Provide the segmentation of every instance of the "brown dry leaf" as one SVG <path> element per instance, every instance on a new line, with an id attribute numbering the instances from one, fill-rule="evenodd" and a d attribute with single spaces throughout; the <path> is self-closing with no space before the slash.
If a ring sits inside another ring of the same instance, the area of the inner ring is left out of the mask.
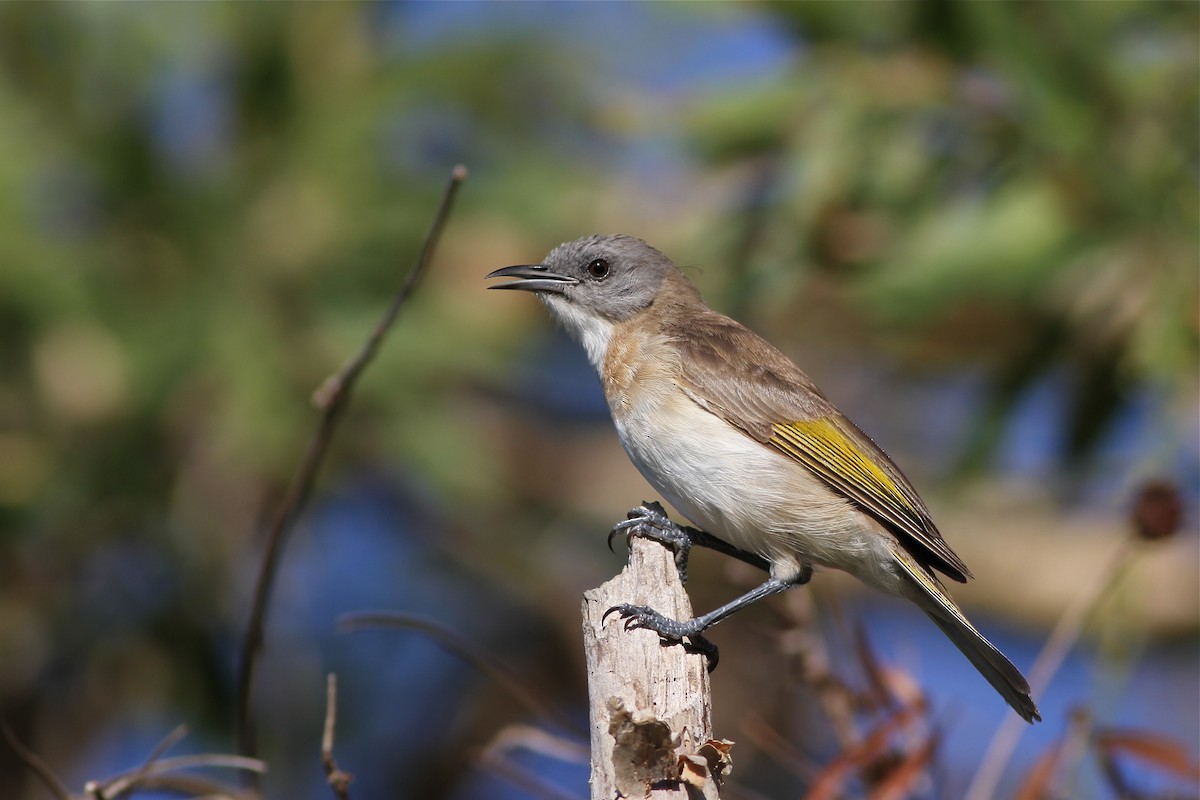
<path id="1" fill-rule="evenodd" d="M 849 754 L 843 754 L 825 767 L 817 777 L 805 795 L 803 800 L 835 800 L 843 796 L 843 791 L 846 781 L 851 775 L 854 764 L 849 758 Z"/>
<path id="2" fill-rule="evenodd" d="M 1014 796 L 1014 800 L 1039 800 L 1045 796 L 1051 781 L 1057 771 L 1063 748 L 1063 742 L 1059 739 L 1039 757 Z"/>
<path id="3" fill-rule="evenodd" d="M 1158 767 L 1178 777 L 1195 782 L 1200 782 L 1200 766 L 1194 761 L 1188 749 L 1177 741 L 1153 732 L 1140 730 L 1107 728 L 1099 731 L 1094 736 L 1095 745 L 1105 754 L 1111 757 L 1124 754 L 1141 761 Z"/>
<path id="4" fill-rule="evenodd" d="M 709 781 L 710 775 L 708 762 L 701 756 L 697 754 L 679 755 L 679 780 L 683 783 L 699 788 L 703 787 Z"/>
<path id="5" fill-rule="evenodd" d="M 730 753 L 733 744 L 731 740 L 708 739 L 703 743 L 695 754 L 680 755 L 679 760 L 679 779 L 683 782 L 701 788 L 711 777 L 719 781 L 732 771 L 732 761 Z"/>
<path id="6" fill-rule="evenodd" d="M 834 800 L 843 796 L 845 783 L 852 775 L 855 768 L 873 761 L 885 752 L 891 733 L 904 725 L 917 709 L 912 707 L 904 708 L 887 718 L 867 735 L 857 746 L 842 753 L 824 768 L 810 787 L 804 800 Z"/>
<path id="7" fill-rule="evenodd" d="M 698 750 L 699 755 L 705 759 L 712 774 L 720 778 L 732 772 L 732 762 L 731 751 L 734 741 L 726 739 L 707 739 Z"/>
<path id="8" fill-rule="evenodd" d="M 869 796 L 870 800 L 901 800 L 909 796 L 917 780 L 923 775 L 935 752 L 938 744 L 938 737 L 932 734 L 920 747 L 912 752 L 889 773 L 871 792 Z"/>

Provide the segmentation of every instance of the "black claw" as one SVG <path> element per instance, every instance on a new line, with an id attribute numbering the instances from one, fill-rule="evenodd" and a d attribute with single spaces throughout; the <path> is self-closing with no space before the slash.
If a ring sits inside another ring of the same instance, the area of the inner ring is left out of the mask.
<path id="1" fill-rule="evenodd" d="M 608 535 L 608 547 L 613 552 L 612 540 L 619 534 L 625 534 L 628 544 L 635 535 L 658 542 L 671 548 L 674 553 L 674 559 L 682 582 L 686 584 L 688 556 L 693 543 L 691 530 L 673 523 L 667 515 L 661 504 L 655 501 L 645 501 L 642 505 L 629 511 L 625 520 L 614 525 Z"/>
<path id="2" fill-rule="evenodd" d="M 719 651 L 716 645 L 698 632 L 691 632 L 691 625 L 666 618 L 661 614 L 646 606 L 637 606 L 630 604 L 620 604 L 607 609 L 602 616 L 602 625 L 610 613 L 616 612 L 623 621 L 623 629 L 627 631 L 642 629 L 651 631 L 659 635 L 661 646 L 682 645 L 686 652 L 706 656 L 708 673 L 714 672 L 719 660 Z"/>
<path id="3" fill-rule="evenodd" d="M 627 539 L 627 546 L 629 543 L 629 538 L 636 533 L 638 528 L 645 524 L 644 518 L 636 515 L 639 509 L 634 509 L 629 512 L 626 520 L 620 522 L 613 526 L 608 535 L 607 539 L 610 552 L 615 552 L 612 543 L 614 538 L 623 533 Z"/>
<path id="4" fill-rule="evenodd" d="M 610 552 L 615 552 L 612 542 L 615 537 L 622 534 L 626 535 L 628 546 L 630 536 L 632 536 L 636 529 L 643 521 L 635 516 L 636 509 L 629 511 L 626 520 L 620 522 L 614 525 L 608 535 L 607 539 Z"/>
<path id="5" fill-rule="evenodd" d="M 666 617 L 653 609 L 646 606 L 638 606 L 627 604 L 622 604 L 609 610 L 616 610 L 625 623 L 626 630 L 639 629 L 650 630 L 671 641 L 677 643 L 686 637 L 698 634 L 700 629 L 696 627 L 696 620 L 681 622 Z"/>

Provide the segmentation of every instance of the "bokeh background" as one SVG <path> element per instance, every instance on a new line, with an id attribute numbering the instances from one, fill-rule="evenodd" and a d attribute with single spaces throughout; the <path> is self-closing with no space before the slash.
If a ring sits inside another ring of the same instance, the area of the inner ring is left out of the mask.
<path id="1" fill-rule="evenodd" d="M 0 709 L 11 730 L 78 792 L 85 782 L 137 766 L 177 723 L 192 729 L 172 753 L 233 751 L 234 663 L 269 519 L 316 423 L 309 394 L 358 347 L 412 264 L 452 165 L 471 169 L 432 268 L 361 384 L 279 572 L 254 699 L 269 798 L 330 797 L 318 760 L 326 672 L 339 673 L 338 758 L 358 798 L 586 797 L 586 769 L 563 743 L 587 741 L 541 722 L 488 678 L 416 632 L 336 632 L 339 615 L 368 608 L 424 614 L 489 654 L 566 715 L 587 725 L 577 601 L 623 565 L 603 544 L 607 528 L 652 492 L 621 453 L 591 368 L 529 297 L 485 292 L 484 274 L 590 232 L 625 232 L 648 239 L 686 268 L 710 302 L 776 342 L 901 463 L 978 579 L 955 593 L 985 632 L 1026 670 L 1064 609 L 1088 592 L 1132 533 L 1134 501 L 1149 483 L 1174 536 L 1134 546 L 1087 616 L 1085 635 L 1039 701 L 1046 722 L 1026 732 L 996 796 L 1012 797 L 1083 710 L 1095 724 L 1167 737 L 1193 764 L 1200 744 L 1200 587 L 1196 505 L 1200 494 L 1197 5 L 1180 2 L 681 4 L 3 4 L 0 9 Z M 879 661 L 925 690 L 940 743 L 915 797 L 961 797 L 1006 708 L 921 614 L 827 574 L 810 586 L 740 615 L 712 633 L 724 656 L 713 685 L 717 734 L 737 741 L 731 797 L 802 797 L 840 750 L 807 674 L 817 653 L 848 683 L 863 683 L 852 631 L 862 625 Z M 698 610 L 722 603 L 757 579 L 712 555 L 696 555 L 690 589 Z M 1195 797 L 1189 773 L 1128 747 L 1119 766 L 1137 791 Z M 1056 777 L 1058 797 L 1114 797 L 1103 759 L 1086 742 Z M 0 797 L 47 796 L 10 750 L 0 747 Z M 554 732 L 557 746 L 496 746 L 522 724 Z M 869 776 L 857 777 L 845 796 L 867 796 Z"/>

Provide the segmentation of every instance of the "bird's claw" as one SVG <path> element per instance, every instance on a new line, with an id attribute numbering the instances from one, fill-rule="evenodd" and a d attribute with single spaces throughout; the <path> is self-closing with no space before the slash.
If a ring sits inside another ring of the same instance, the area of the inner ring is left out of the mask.
<path id="1" fill-rule="evenodd" d="M 619 604 L 606 610 L 602 617 L 602 624 L 610 614 L 615 612 L 623 621 L 623 628 L 627 631 L 643 629 L 657 633 L 663 646 L 682 645 L 687 652 L 704 655 L 707 661 L 707 670 L 710 674 L 716 667 L 719 660 L 719 651 L 715 644 L 701 634 L 702 628 L 694 624 L 696 620 L 682 622 L 670 619 L 649 607 L 629 604 Z"/>
<path id="2" fill-rule="evenodd" d="M 608 534 L 608 545 L 611 552 L 613 548 L 613 539 L 623 533 L 626 537 L 627 545 L 631 546 L 631 537 L 636 536 L 658 542 L 671 548 L 674 553 L 674 559 L 682 582 L 686 584 L 688 557 L 693 544 L 692 537 L 685 528 L 671 521 L 662 505 L 655 501 L 646 501 L 642 505 L 630 510 L 627 515 L 627 519 L 616 524 Z"/>

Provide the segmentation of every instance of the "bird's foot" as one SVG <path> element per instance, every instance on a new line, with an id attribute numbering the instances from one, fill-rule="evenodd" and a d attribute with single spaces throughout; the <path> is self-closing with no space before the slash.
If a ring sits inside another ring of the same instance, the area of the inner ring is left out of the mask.
<path id="1" fill-rule="evenodd" d="M 601 621 L 614 611 L 624 622 L 624 630 L 646 629 L 657 633 L 663 646 L 682 645 L 687 652 L 702 654 L 706 657 L 708 673 L 714 671 L 719 661 L 719 651 L 716 645 L 700 633 L 707 627 L 703 620 L 697 618 L 685 621 L 673 620 L 646 606 L 639 606 L 628 604 L 622 604 L 606 609 Z"/>
<path id="2" fill-rule="evenodd" d="M 688 557 L 694 542 L 692 529 L 674 523 L 668 516 L 661 504 L 655 501 L 646 501 L 640 506 L 630 510 L 627 515 L 627 519 L 615 525 L 608 535 L 608 544 L 611 551 L 613 539 L 620 534 L 626 535 L 627 545 L 631 545 L 631 537 L 636 536 L 658 542 L 673 549 L 675 562 L 682 584 L 687 582 Z"/>

